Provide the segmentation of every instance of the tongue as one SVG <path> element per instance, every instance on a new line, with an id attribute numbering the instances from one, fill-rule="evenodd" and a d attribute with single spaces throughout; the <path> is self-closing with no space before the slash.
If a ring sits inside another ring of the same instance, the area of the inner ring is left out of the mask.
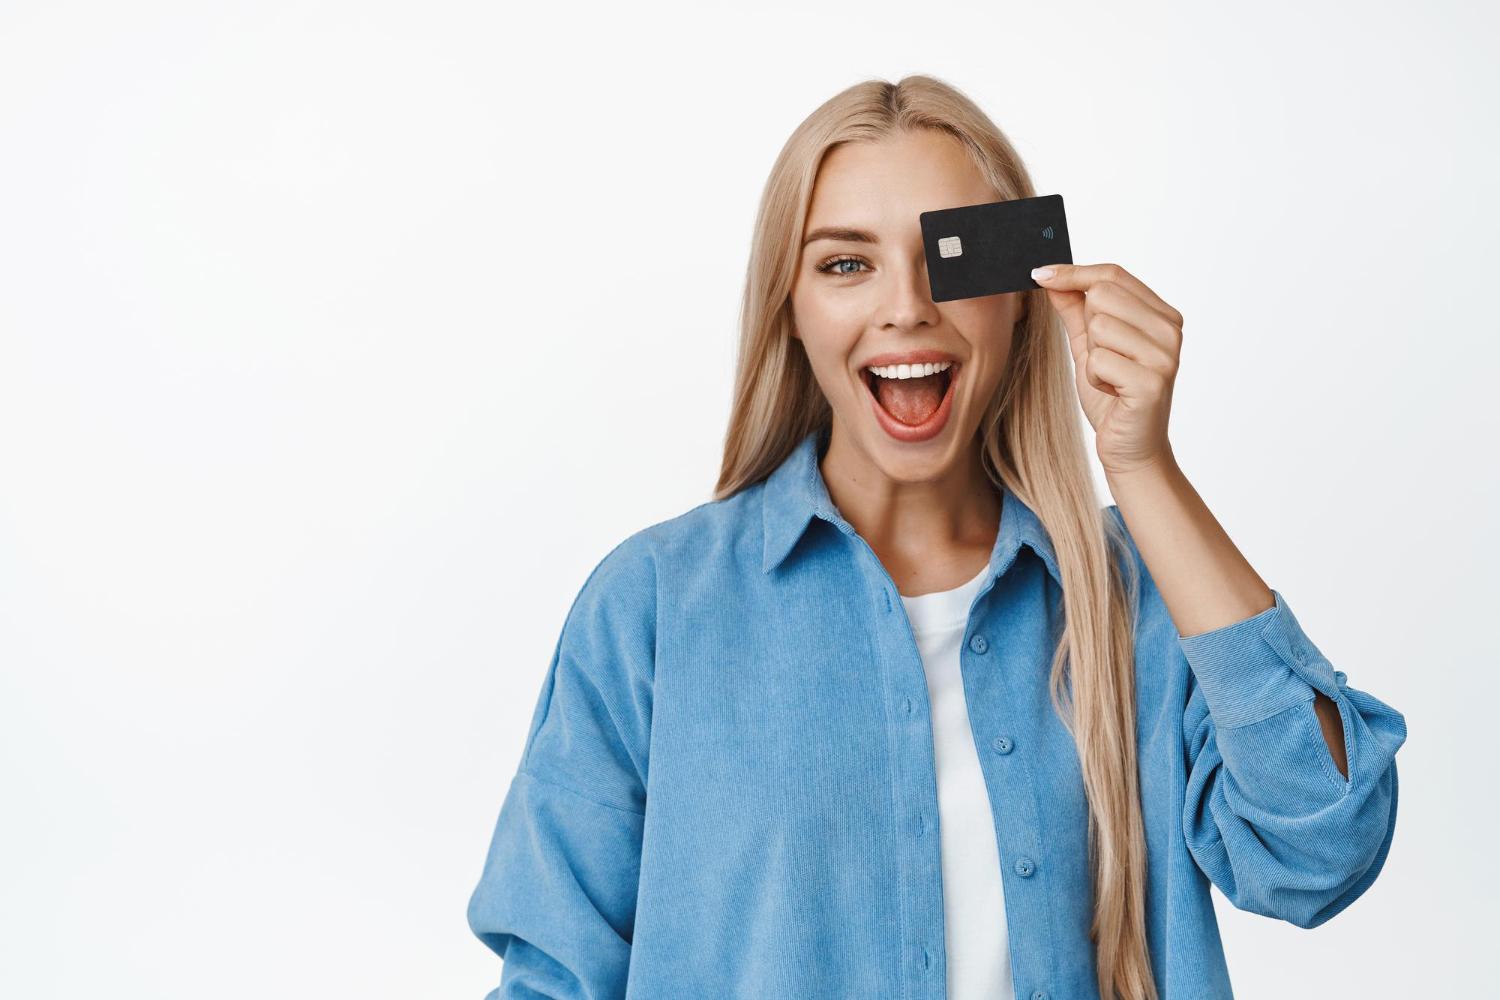
<path id="1" fill-rule="evenodd" d="M 934 413 L 941 403 L 945 386 L 945 373 L 938 373 L 926 377 L 902 379 L 876 378 L 878 401 L 883 408 L 900 422 L 909 425 L 918 425 L 924 422 Z"/>

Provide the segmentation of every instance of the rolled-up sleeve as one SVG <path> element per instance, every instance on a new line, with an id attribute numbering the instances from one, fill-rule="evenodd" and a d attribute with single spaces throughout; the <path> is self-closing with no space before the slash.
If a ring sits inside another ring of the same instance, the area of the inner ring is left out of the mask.
<path id="1" fill-rule="evenodd" d="M 520 763 L 505 795 L 478 885 L 470 897 L 467 915 L 472 932 L 503 959 L 500 984 L 486 999 L 550 997 L 598 1000 L 625 995 L 633 933 L 645 808 L 655 637 L 655 567 L 638 535 L 612 550 L 593 570 L 570 609 L 543 682 Z"/>
<path id="2" fill-rule="evenodd" d="M 1204 873 L 1236 907 L 1307 927 L 1318 926 L 1348 906 L 1371 885 L 1384 864 L 1394 834 L 1398 788 L 1395 754 L 1407 737 L 1404 716 L 1373 696 L 1350 687 L 1305 634 L 1280 593 L 1274 590 L 1275 606 L 1241 621 L 1177 641 L 1191 673 L 1183 726 L 1187 771 L 1183 831 L 1190 851 Z M 1316 691 L 1326 695 L 1337 706 L 1342 726 L 1348 777 L 1340 773 L 1323 736 L 1314 705 Z"/>

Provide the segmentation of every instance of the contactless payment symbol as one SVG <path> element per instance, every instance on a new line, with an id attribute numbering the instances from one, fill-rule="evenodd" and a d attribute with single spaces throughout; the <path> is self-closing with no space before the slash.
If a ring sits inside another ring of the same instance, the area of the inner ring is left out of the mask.
<path id="1" fill-rule="evenodd" d="M 957 236 L 949 236 L 951 237 L 940 238 L 937 243 L 939 251 L 941 257 L 946 258 L 960 256 L 962 253 L 961 239 Z"/>

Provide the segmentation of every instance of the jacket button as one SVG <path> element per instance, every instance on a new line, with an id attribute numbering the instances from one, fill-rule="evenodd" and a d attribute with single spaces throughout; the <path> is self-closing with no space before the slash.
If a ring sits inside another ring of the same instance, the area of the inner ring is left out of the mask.
<path id="1" fill-rule="evenodd" d="M 1049 1000 L 1049 994 L 1043 990 L 1037 990 L 1032 995 L 1032 1000 Z"/>
<path id="2" fill-rule="evenodd" d="M 995 751 L 1003 755 L 1011 752 L 1013 748 L 1013 743 L 1011 739 L 1003 736 L 997 736 L 992 741 L 992 746 Z"/>
<path id="3" fill-rule="evenodd" d="M 984 654 L 988 648 L 988 643 L 984 636 L 976 633 L 970 640 L 969 645 L 972 650 L 977 653 Z"/>
<path id="4" fill-rule="evenodd" d="M 1033 874 L 1035 869 L 1034 862 L 1025 856 L 1017 859 L 1014 866 L 1014 870 L 1020 877 L 1029 877 Z"/>

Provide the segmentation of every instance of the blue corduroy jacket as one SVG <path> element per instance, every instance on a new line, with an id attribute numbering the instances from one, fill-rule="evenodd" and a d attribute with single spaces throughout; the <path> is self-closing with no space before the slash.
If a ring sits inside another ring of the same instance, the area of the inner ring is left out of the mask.
<path id="1" fill-rule="evenodd" d="M 811 433 L 766 481 L 632 534 L 598 562 L 568 611 L 466 915 L 474 933 L 505 960 L 490 998 L 749 998 L 945 1000 L 945 937 L 933 740 L 924 668 L 897 588 L 869 546 L 832 504 L 819 468 L 827 430 Z M 1351 686 L 1308 638 L 1279 591 L 1272 608 L 1204 634 L 1180 636 L 1131 541 L 1142 584 L 1135 622 L 1138 763 L 1148 862 L 1146 929 L 1154 974 L 1163 1000 L 1232 996 L 1209 884 L 1242 909 L 1314 928 L 1350 905 L 1378 876 L 1392 841 L 1398 794 L 1395 754 L 1407 735 L 1402 714 Z M 1007 488 L 986 578 L 971 606 L 960 670 L 995 826 L 1016 997 L 1037 1000 L 1097 998 L 1085 796 L 1075 744 L 1051 705 L 1047 675 L 1061 625 L 1061 582 L 1053 548 L 1037 516 Z M 1343 723 L 1348 779 L 1332 760 L 1313 707 L 1315 690 L 1334 700 Z"/>

